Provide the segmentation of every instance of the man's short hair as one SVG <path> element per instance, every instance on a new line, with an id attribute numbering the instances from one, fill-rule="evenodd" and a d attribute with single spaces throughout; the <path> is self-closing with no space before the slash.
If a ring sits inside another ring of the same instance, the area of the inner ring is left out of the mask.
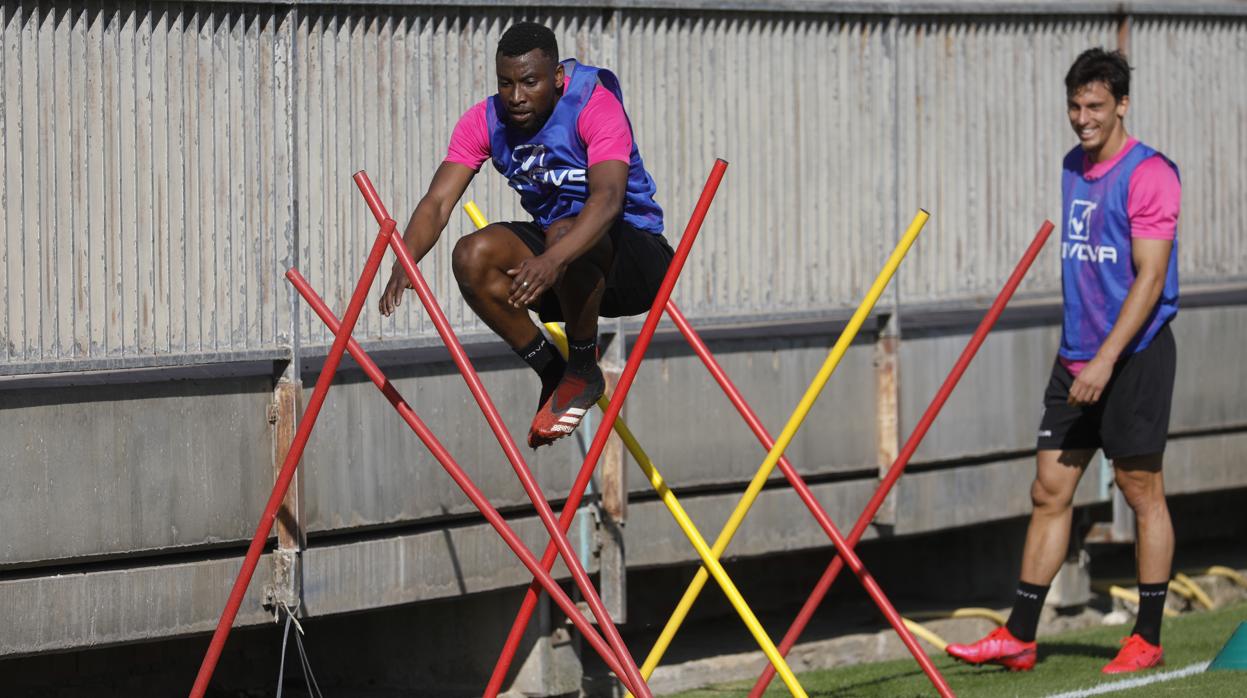
<path id="1" fill-rule="evenodd" d="M 1110 52 L 1098 47 L 1085 51 L 1076 58 L 1065 78 L 1067 97 L 1072 97 L 1080 88 L 1095 82 L 1104 82 L 1118 102 L 1129 93 L 1130 73 L 1131 69 L 1123 53 L 1117 50 Z"/>
<path id="2" fill-rule="evenodd" d="M 504 33 L 498 43 L 498 56 L 515 57 L 521 56 L 535 50 L 541 50 L 553 61 L 558 62 L 558 48 L 555 34 L 548 28 L 543 25 L 532 22 L 522 22 L 511 26 Z"/>

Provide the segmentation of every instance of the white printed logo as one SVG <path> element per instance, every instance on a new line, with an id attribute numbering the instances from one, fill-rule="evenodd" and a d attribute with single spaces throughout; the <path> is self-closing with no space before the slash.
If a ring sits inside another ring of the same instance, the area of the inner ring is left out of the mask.
<path id="1" fill-rule="evenodd" d="M 544 144 L 523 144 L 515 147 L 512 154 L 513 160 L 519 164 L 517 172 L 512 176 L 511 187 L 519 189 L 525 184 L 534 187 L 544 184 L 560 187 L 565 183 L 585 183 L 587 179 L 587 170 L 578 168 L 547 169 L 546 164 L 546 156 L 548 152 Z"/>
<path id="2" fill-rule="evenodd" d="M 1107 262 L 1117 263 L 1118 259 L 1116 247 L 1101 245 L 1093 245 L 1083 242 L 1062 242 L 1062 258 L 1101 264 Z"/>
<path id="3" fill-rule="evenodd" d="M 1071 204 L 1069 215 L 1069 239 L 1077 241 L 1084 241 L 1089 240 L 1091 215 L 1098 203 L 1080 199 L 1074 199 Z"/>
<path id="4" fill-rule="evenodd" d="M 1062 258 L 1101 264 L 1107 262 L 1116 263 L 1118 259 L 1117 248 L 1106 245 L 1093 245 L 1089 243 L 1092 212 L 1099 206 L 1096 202 L 1075 198 L 1071 203 L 1069 214 L 1068 241 L 1062 241 Z"/>
<path id="5" fill-rule="evenodd" d="M 530 171 L 534 163 L 539 159 L 543 167 L 546 153 L 543 145 L 531 148 L 532 152 L 524 161 L 520 169 L 523 171 Z M 517 157 L 519 154 L 519 149 L 517 149 Z"/>

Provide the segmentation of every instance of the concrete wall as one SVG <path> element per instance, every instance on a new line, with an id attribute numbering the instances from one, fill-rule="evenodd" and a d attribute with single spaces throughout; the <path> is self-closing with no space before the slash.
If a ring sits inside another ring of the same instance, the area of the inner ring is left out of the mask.
<path id="1" fill-rule="evenodd" d="M 4 391 L 0 427 L 4 429 L 6 481 L 0 526 L 5 531 L 0 654 L 27 653 L 206 631 L 212 626 L 272 477 L 266 378 Z M 319 616 L 523 585 L 528 576 L 373 388 L 348 374 L 335 385 L 303 466 L 309 548 L 303 553 L 305 610 Z M 889 535 L 911 535 L 1020 516 L 1028 511 L 1033 441 L 1042 388 L 1055 346 L 1056 328 L 1006 318 L 1006 326 L 990 337 L 897 488 Z M 628 419 L 706 537 L 713 537 L 764 455 L 704 371 L 681 345 L 667 338 L 656 343 L 629 401 Z M 1247 444 L 1247 410 L 1234 393 L 1247 380 L 1238 364 L 1223 362 L 1215 381 L 1204 370 L 1216 357 L 1230 354 L 1243 333 L 1247 306 L 1187 308 L 1174 324 L 1181 358 L 1166 479 L 1174 494 L 1247 486 L 1238 455 Z M 875 487 L 875 397 L 869 339 L 854 345 L 788 454 L 837 523 L 848 530 Z M 533 550 L 544 544 L 541 528 L 457 375 L 436 363 L 399 370 L 396 382 L 473 477 L 500 506 Z M 778 431 L 832 341 L 831 333 L 712 340 L 713 349 L 771 430 Z M 730 550 L 734 557 L 821 548 L 827 542 L 789 488 L 778 485 L 765 490 Z M 901 343 L 901 435 L 906 435 L 967 339 L 968 327 L 919 328 Z M 627 564 L 634 569 L 685 563 L 694 558 L 685 537 L 634 470 L 626 531 Z M 516 433 L 528 414 L 535 381 L 513 359 L 484 359 L 485 380 Z M 570 439 L 532 459 L 533 467 L 550 497 L 562 497 L 580 460 L 579 446 Z M 601 545 L 591 508 L 572 527 L 573 545 L 595 570 Z M 273 577 L 262 565 L 239 624 L 265 622 L 258 596 Z M 1079 503 L 1107 502 L 1105 473 L 1093 466 L 1079 491 Z"/>
<path id="2" fill-rule="evenodd" d="M 262 507 L 271 486 L 271 448 L 266 412 L 270 394 L 269 379 L 164 382 L 121 386 L 68 387 L 0 391 L 0 466 L 5 473 L 5 485 L 0 491 L 0 526 L 6 533 L 0 547 L 0 566 L 47 564 L 56 561 L 148 553 L 239 540 L 255 529 L 249 521 Z"/>

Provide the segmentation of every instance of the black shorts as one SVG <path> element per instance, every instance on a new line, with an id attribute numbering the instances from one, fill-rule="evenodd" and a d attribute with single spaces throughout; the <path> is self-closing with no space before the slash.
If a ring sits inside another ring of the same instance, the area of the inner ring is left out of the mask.
<path id="1" fill-rule="evenodd" d="M 606 286 L 598 314 L 605 317 L 633 316 L 647 312 L 651 307 L 675 252 L 664 236 L 636 229 L 621 218 L 614 223 L 608 232 L 614 249 L 613 263 L 606 279 Z M 514 221 L 501 223 L 519 238 L 537 256 L 546 250 L 545 232 L 532 221 Z M 559 322 L 563 320 L 561 305 L 555 293 L 546 291 L 538 300 L 536 309 L 542 322 Z"/>
<path id="2" fill-rule="evenodd" d="M 1176 365 L 1176 347 L 1170 327 L 1167 323 L 1146 348 L 1119 361 L 1098 402 L 1089 406 L 1070 406 L 1067 401 L 1074 378 L 1057 359 L 1044 398 L 1045 411 L 1040 423 L 1037 449 L 1103 449 L 1105 456 L 1112 459 L 1163 453 L 1166 444 Z"/>

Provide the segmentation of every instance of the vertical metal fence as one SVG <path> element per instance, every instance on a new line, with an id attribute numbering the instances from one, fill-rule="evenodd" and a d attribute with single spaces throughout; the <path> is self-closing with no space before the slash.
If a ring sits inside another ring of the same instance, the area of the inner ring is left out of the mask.
<path id="1" fill-rule="evenodd" d="M 286 102 L 290 87 L 285 68 L 290 52 L 286 13 L 218 5 L 153 5 L 113 4 L 84 8 L 52 3 L 7 3 L 0 7 L 0 221 L 3 259 L 0 263 L 0 360 L 8 365 L 174 354 L 212 354 L 288 343 L 286 293 L 278 275 L 289 259 L 294 233 L 291 212 L 291 164 L 287 156 L 292 120 Z"/>
<path id="2" fill-rule="evenodd" d="M 1059 220 L 1059 158 L 1074 143 L 1064 119 L 1062 77 L 1072 57 L 1089 45 L 1116 46 L 1123 18 L 1108 15 L 836 14 L 808 12 L 720 11 L 694 2 L 672 10 L 472 7 L 106 3 L 87 6 L 13 0 L 0 5 L 0 358 L 0 374 L 226 360 L 249 351 L 282 354 L 295 343 L 324 344 L 328 335 L 304 312 L 295 338 L 291 296 L 279 274 L 294 262 L 339 306 L 361 262 L 370 222 L 351 192 L 350 173 L 369 169 L 395 215 L 406 218 L 441 159 L 458 115 L 493 90 L 491 53 L 502 30 L 517 18 L 535 18 L 555 27 L 565 54 L 616 69 L 646 163 L 654 173 L 673 238 L 691 208 L 694 189 L 714 155 L 733 161 L 733 172 L 676 295 L 693 319 L 814 314 L 851 305 L 906 221 L 919 206 L 932 211 L 932 223 L 901 275 L 903 303 L 965 302 L 995 288 L 1040 218 Z M 1197 16 L 1130 17 L 1128 36 L 1135 70 L 1131 131 L 1179 161 L 1185 179 L 1180 260 L 1185 282 L 1242 280 L 1247 270 L 1242 192 L 1247 184 L 1247 99 L 1237 87 L 1247 81 L 1247 18 Z M 456 325 L 468 334 L 485 330 L 460 300 L 449 270 L 450 239 L 444 239 L 423 266 Z M 433 333 L 412 302 L 391 320 L 367 313 L 358 334 L 371 339 L 420 339 Z M 494 219 L 521 216 L 515 199 L 487 164 L 469 192 Z M 1041 262 L 1022 292 L 1055 293 L 1059 273 L 1054 256 Z M 465 233 L 468 221 L 455 217 L 445 238 Z"/>
<path id="3" fill-rule="evenodd" d="M 1179 262 L 1183 279 L 1242 278 L 1247 271 L 1247 228 L 1244 203 L 1247 192 L 1247 89 L 1247 21 L 1211 18 L 1148 18 L 1137 19 L 1131 28 L 1130 54 L 1135 68 L 1132 78 L 1132 104 L 1127 120 L 1133 134 L 1162 150 L 1179 165 L 1183 187 L 1183 203 L 1179 229 Z"/>

